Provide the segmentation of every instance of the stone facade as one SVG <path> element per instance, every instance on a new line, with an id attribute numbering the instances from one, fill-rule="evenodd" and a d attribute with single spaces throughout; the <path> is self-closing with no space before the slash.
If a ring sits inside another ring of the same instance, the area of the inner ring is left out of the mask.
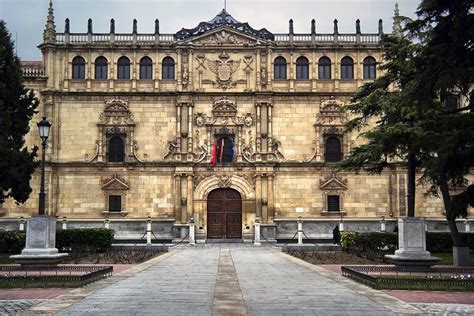
<path id="1" fill-rule="evenodd" d="M 147 216 L 160 225 L 165 238 L 180 237 L 180 227 L 194 217 L 198 235 L 206 239 L 207 223 L 207 195 L 216 188 L 230 188 L 238 191 L 242 199 L 242 235 L 251 235 L 256 216 L 261 218 L 263 226 L 278 227 L 275 232 L 285 232 L 285 225 L 300 216 L 316 228 L 318 220 L 326 230 L 314 229 L 315 234 L 329 235 L 332 226 L 342 218 L 358 227 L 378 227 L 381 218 L 394 221 L 406 213 L 406 171 L 403 163 L 395 163 L 380 175 L 369 175 L 364 173 L 334 172 L 326 152 L 329 137 L 339 144 L 341 157 L 346 156 L 354 146 L 363 141 L 354 134 L 343 134 L 343 127 L 348 118 L 341 108 L 361 84 L 380 75 L 382 56 L 378 41 L 383 32 L 379 21 L 379 34 L 361 34 L 358 21 L 355 34 L 340 34 L 335 20 L 333 34 L 317 34 L 313 26 L 309 34 L 295 34 L 291 20 L 289 34 L 273 34 L 266 30 L 254 30 L 248 24 L 238 22 L 224 10 L 213 19 L 189 30 L 184 29 L 174 34 L 160 34 L 158 20 L 153 34 L 137 34 L 135 21 L 133 34 L 116 34 L 113 20 L 109 33 L 93 33 L 91 20 L 86 34 L 71 33 L 67 19 L 64 33 L 57 32 L 51 5 L 42 43 L 43 63 L 24 63 L 24 72 L 28 87 L 34 89 L 41 101 L 38 116 L 46 116 L 53 124 L 47 152 L 47 212 L 77 226 L 100 225 L 109 218 L 121 237 L 139 236 Z M 0 209 L 5 220 L 35 214 L 37 209 L 38 173 L 31 182 L 35 191 L 23 206 L 8 201 Z M 440 220 L 443 216 L 440 200 L 423 196 L 423 188 L 418 187 L 416 214 Z M 230 162 L 211 164 L 214 141 L 231 141 L 233 157 Z M 123 146 L 123 156 L 115 163 L 110 154 L 113 137 Z M 31 145 L 40 143 L 34 120 L 27 141 Z M 120 197 L 120 210 L 113 210 L 114 197 Z M 322 58 L 328 58 L 330 62 L 325 69 Z M 344 59 L 354 61 L 347 69 Z M 100 69 L 100 57 L 107 62 Z M 371 69 L 366 60 L 375 62 Z M 284 69 L 278 62 L 284 60 Z"/>

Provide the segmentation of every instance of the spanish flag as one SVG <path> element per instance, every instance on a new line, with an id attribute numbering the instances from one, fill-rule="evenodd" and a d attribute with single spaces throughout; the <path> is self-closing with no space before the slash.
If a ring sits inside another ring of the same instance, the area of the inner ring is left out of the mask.
<path id="1" fill-rule="evenodd" d="M 222 164 L 223 160 L 224 149 L 225 145 L 224 138 L 222 138 L 220 150 L 220 161 Z"/>
<path id="2" fill-rule="evenodd" d="M 210 165 L 212 166 L 214 165 L 216 161 L 217 151 L 217 143 L 215 139 L 213 142 L 212 152 L 211 153 Z"/>

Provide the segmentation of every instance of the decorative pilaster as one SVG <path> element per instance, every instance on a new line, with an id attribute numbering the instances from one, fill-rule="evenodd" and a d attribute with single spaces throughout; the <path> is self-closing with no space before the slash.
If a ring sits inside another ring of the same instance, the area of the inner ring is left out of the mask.
<path id="1" fill-rule="evenodd" d="M 177 223 L 180 219 L 181 221 L 181 177 L 179 174 L 175 174 L 175 193 L 174 210 L 175 220 Z"/>
<path id="2" fill-rule="evenodd" d="M 255 104 L 256 110 L 256 152 L 261 152 L 261 103 L 257 103 Z"/>
<path id="3" fill-rule="evenodd" d="M 176 139 L 177 151 L 180 152 L 181 152 L 181 114 L 182 104 L 179 102 L 177 102 L 176 105 Z"/>
<path id="4" fill-rule="evenodd" d="M 274 200 L 274 177 L 271 173 L 268 176 L 268 194 L 267 192 L 268 198 L 268 223 L 273 223 L 274 217 L 275 217 Z"/>
<path id="5" fill-rule="evenodd" d="M 262 218 L 262 180 L 261 175 L 256 175 L 255 178 L 255 195 L 256 207 L 255 205 L 256 213 L 256 217 L 261 218 Z"/>
<path id="6" fill-rule="evenodd" d="M 181 222 L 186 223 L 188 218 L 190 218 L 192 217 L 194 212 L 193 211 L 193 175 L 191 174 L 187 174 L 187 203 L 186 207 L 187 207 L 186 213 L 187 217 L 184 221 Z"/>
<path id="7" fill-rule="evenodd" d="M 188 131 L 187 146 L 187 150 L 188 154 L 187 159 L 189 161 L 193 161 L 193 157 L 192 153 L 194 149 L 193 148 L 193 104 L 194 103 L 191 102 L 187 103 L 188 117 L 187 124 L 188 122 Z"/>

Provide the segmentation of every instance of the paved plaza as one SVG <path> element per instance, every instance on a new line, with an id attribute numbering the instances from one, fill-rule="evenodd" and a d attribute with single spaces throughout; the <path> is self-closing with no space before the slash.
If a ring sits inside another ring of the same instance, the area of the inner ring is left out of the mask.
<path id="1" fill-rule="evenodd" d="M 451 314 L 474 314 L 474 305 L 460 304 L 410 304 L 381 291 L 377 291 L 344 278 L 339 274 L 324 268 L 315 266 L 281 253 L 278 248 L 266 246 L 258 247 L 245 244 L 206 244 L 193 246 L 188 245 L 176 247 L 168 253 L 126 270 L 109 278 L 82 288 L 75 289 L 51 299 L 41 300 L 7 301 L 9 305 L 2 308 L 3 313 L 15 314 L 22 310 L 25 315 L 47 314 L 70 315 L 330 315 L 379 315 L 424 314 L 438 315 Z"/>

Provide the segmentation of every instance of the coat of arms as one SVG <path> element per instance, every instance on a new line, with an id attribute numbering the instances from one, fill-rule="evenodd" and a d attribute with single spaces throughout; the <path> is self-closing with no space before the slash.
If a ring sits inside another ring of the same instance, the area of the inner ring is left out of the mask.
<path id="1" fill-rule="evenodd" d="M 236 72 L 239 68 L 240 64 L 240 60 L 238 61 L 231 60 L 229 56 L 225 51 L 219 55 L 219 59 L 212 61 L 206 61 L 210 69 L 216 76 L 217 81 L 213 84 L 217 84 L 221 88 L 225 90 L 232 87 L 237 83 L 232 80 L 232 74 Z"/>

